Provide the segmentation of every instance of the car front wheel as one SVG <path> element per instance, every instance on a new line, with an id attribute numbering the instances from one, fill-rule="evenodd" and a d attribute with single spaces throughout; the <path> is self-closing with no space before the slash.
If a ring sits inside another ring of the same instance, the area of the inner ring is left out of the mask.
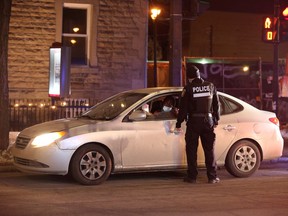
<path id="1" fill-rule="evenodd" d="M 97 145 L 90 144 L 84 146 L 77 150 L 72 159 L 70 167 L 70 171 L 73 178 L 78 182 L 85 185 L 94 185 L 103 183 L 109 176 L 111 172 L 112 166 L 112 162 L 110 156 L 106 150 L 102 147 Z"/>
<path id="2" fill-rule="evenodd" d="M 259 168 L 261 160 L 261 158 L 259 150 L 255 144 L 251 142 L 246 140 L 242 140 L 234 144 L 230 149 L 227 155 L 225 165 L 227 171 L 232 175 L 236 177 L 248 177 L 252 175 Z"/>

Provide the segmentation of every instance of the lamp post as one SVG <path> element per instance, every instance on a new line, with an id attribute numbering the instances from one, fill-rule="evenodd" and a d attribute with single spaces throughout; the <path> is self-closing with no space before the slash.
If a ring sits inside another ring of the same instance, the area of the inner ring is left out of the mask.
<path id="1" fill-rule="evenodd" d="M 279 51 L 280 33 L 280 23 L 281 22 L 277 21 L 276 28 L 276 37 L 273 45 L 274 51 L 274 57 L 273 64 L 274 62 L 273 71 L 274 69 L 273 78 L 273 101 L 272 108 L 275 112 L 276 115 L 278 115 L 278 110 L 279 86 L 279 71 L 278 73 L 279 67 Z M 274 3 L 274 16 L 278 21 L 279 19 L 280 11 L 280 7 L 279 0 L 276 0 Z"/>
<path id="2" fill-rule="evenodd" d="M 161 13 L 161 10 L 158 8 L 152 8 L 151 11 L 151 17 L 153 21 L 153 41 L 154 57 L 154 87 L 157 87 L 157 46 L 156 41 L 157 43 L 156 37 L 157 37 L 156 20 L 157 16 Z"/>

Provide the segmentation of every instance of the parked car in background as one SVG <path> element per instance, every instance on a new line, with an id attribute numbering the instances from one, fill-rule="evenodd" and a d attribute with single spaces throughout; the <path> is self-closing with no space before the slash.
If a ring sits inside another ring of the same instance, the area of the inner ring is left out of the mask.
<path id="1" fill-rule="evenodd" d="M 112 174 L 117 173 L 147 171 L 156 171 L 186 169 L 186 159 L 184 133 L 178 135 L 173 133 L 177 119 L 171 115 L 155 115 L 156 110 L 161 111 L 161 103 L 165 97 L 172 96 L 175 100 L 174 107 L 178 106 L 182 89 L 181 87 L 159 87 L 126 91 L 115 95 L 99 103 L 78 117 L 69 119 L 62 119 L 43 123 L 24 129 L 18 136 L 12 150 L 15 166 L 20 170 L 27 172 L 64 175 L 69 172 L 79 183 L 87 185 L 99 184 L 103 182 Z M 215 153 L 218 166 L 225 166 L 228 172 L 236 177 L 247 177 L 251 175 L 259 168 L 261 161 L 278 158 L 282 155 L 283 147 L 283 139 L 280 132 L 278 120 L 274 113 L 260 110 L 232 96 L 219 92 L 219 97 L 221 105 L 221 118 L 215 131 L 217 135 L 215 149 Z M 205 159 L 202 148 L 198 149 L 198 165 L 204 167 Z M 185 132 L 185 124 L 182 127 Z"/>

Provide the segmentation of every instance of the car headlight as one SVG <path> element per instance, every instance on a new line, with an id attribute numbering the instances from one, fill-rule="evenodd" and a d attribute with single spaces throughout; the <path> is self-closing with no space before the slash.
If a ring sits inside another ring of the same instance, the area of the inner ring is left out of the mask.
<path id="1" fill-rule="evenodd" d="M 49 133 L 40 135 L 34 138 L 34 139 L 31 144 L 31 145 L 36 148 L 47 146 L 49 145 L 58 139 L 59 139 L 65 135 L 65 132 L 52 132 L 54 133 Z"/>

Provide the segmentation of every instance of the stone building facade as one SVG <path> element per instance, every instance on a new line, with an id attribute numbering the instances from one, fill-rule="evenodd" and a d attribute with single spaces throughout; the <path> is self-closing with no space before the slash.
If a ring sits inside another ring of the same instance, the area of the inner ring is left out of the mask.
<path id="1" fill-rule="evenodd" d="M 146 86 L 146 58 L 148 15 L 148 0 L 142 0 L 35 0 L 13 0 L 11 12 L 9 36 L 8 68 L 9 76 L 9 99 L 49 99 L 48 95 L 49 73 L 49 49 L 54 42 L 61 42 L 62 34 L 62 27 L 63 9 L 64 5 L 83 6 L 89 8 L 87 25 L 89 30 L 89 42 L 87 48 L 87 65 L 71 65 L 71 98 L 91 98 L 99 100 L 107 97 L 117 92 L 130 89 L 141 88 Z"/>

